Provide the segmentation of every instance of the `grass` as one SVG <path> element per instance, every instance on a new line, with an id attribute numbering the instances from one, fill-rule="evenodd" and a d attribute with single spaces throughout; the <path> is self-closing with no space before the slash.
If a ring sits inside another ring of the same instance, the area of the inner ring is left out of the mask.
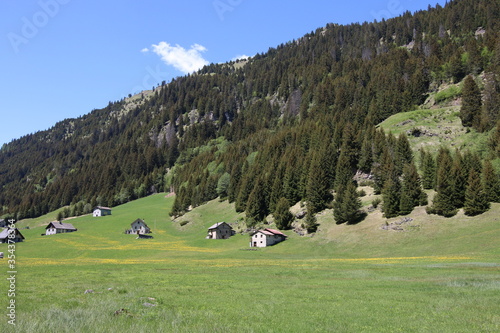
<path id="1" fill-rule="evenodd" d="M 174 199 L 160 194 L 113 208 L 113 215 L 100 218 L 86 216 L 71 220 L 79 232 L 42 237 L 43 227 L 22 230 L 27 240 L 16 247 L 18 276 L 16 288 L 17 322 L 16 332 L 333 332 L 495 332 L 500 330 L 500 250 L 498 244 L 500 238 L 499 205 L 495 204 L 489 212 L 472 219 L 461 214 L 449 219 L 426 215 L 420 206 L 410 215 L 413 219 L 402 232 L 381 230 L 385 222 L 378 209 L 357 225 L 336 225 L 329 210 L 319 214 L 320 230 L 314 237 L 301 237 L 288 230 L 289 240 L 269 248 L 247 251 L 249 236 L 238 234 L 227 240 L 208 240 L 204 238 L 207 226 L 222 221 L 231 223 L 241 219 L 230 204 L 216 200 L 195 209 L 178 221 L 172 222 L 167 213 Z M 154 240 L 140 240 L 122 232 L 137 218 L 143 218 L 153 230 Z M 4 320 L 0 325 L 1 332 L 15 332 Z M 375 196 L 368 191 L 364 201 L 371 201 Z M 8 301 L 5 292 L 0 298 L 2 305 Z M 190 222 L 181 227 L 182 220 Z M 1 243 L 0 251 L 7 250 Z M 90 288 L 94 293 L 83 293 Z M 21 221 L 20 225 L 33 222 Z"/>
<path id="2" fill-rule="evenodd" d="M 472 129 L 467 129 L 462 126 L 459 116 L 460 107 L 456 106 L 451 106 L 437 109 L 424 109 L 401 113 L 391 116 L 379 125 L 387 133 L 391 133 L 397 136 L 404 132 L 408 136 L 411 146 L 416 154 L 422 147 L 433 153 L 438 151 L 439 147 L 444 146 L 448 147 L 453 150 L 458 149 L 463 151 L 467 150 L 477 152 L 482 155 L 487 154 L 487 143 L 490 133 L 479 133 Z"/>

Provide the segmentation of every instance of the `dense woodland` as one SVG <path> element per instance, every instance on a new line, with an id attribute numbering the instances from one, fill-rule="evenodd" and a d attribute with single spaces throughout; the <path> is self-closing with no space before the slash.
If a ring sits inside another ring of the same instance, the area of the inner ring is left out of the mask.
<path id="1" fill-rule="evenodd" d="M 234 202 L 237 210 L 246 213 L 248 226 L 261 222 L 268 214 L 274 214 L 278 227 L 287 228 L 292 220 L 287 209 L 299 201 L 307 202 L 306 228 L 312 232 L 316 229 L 315 214 L 328 207 L 333 207 L 336 223 L 356 223 L 363 218 L 354 175 L 358 173 L 372 174 L 375 191 L 383 195 L 383 210 L 386 217 L 408 214 L 415 206 L 429 204 L 428 213 L 452 216 L 462 207 L 469 216 L 488 210 L 489 202 L 500 200 L 499 181 L 490 159 L 500 157 L 500 127 L 493 128 L 499 119 L 500 65 L 500 0 L 457 0 L 437 7 L 379 22 L 345 25 L 332 24 L 244 61 L 208 65 L 196 73 L 154 87 L 154 93 L 130 109 L 126 98 L 76 119 L 66 119 L 48 130 L 28 135 L 3 146 L 0 152 L 0 214 L 22 218 L 35 217 L 67 205 L 66 215 L 87 214 L 94 205 L 114 206 L 161 191 L 175 191 L 176 199 L 171 215 L 180 215 L 193 207 L 218 197 Z M 420 156 L 414 157 L 405 134 L 396 138 L 376 128 L 377 124 L 393 114 L 414 109 L 442 84 L 464 80 L 460 115 L 463 125 L 477 131 L 491 131 L 490 153 L 486 156 L 442 148 L 437 157 L 423 150 Z M 437 194 L 434 202 L 428 202 L 424 189 L 435 189 Z"/>

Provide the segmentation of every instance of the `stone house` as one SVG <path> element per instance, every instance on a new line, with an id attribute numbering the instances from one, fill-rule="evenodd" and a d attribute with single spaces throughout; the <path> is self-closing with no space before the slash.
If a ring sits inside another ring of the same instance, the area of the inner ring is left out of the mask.
<path id="1" fill-rule="evenodd" d="M 230 225 L 225 222 L 220 222 L 213 225 L 208 228 L 208 233 L 206 237 L 206 239 L 226 239 L 234 235 L 236 233 L 235 232 Z"/>
<path id="2" fill-rule="evenodd" d="M 45 235 L 50 235 L 62 233 L 65 233 L 74 232 L 78 230 L 71 224 L 69 223 L 64 223 L 55 221 L 56 222 L 52 222 L 47 225 Z"/>
<path id="3" fill-rule="evenodd" d="M 0 233 L 0 243 L 6 243 L 13 242 L 15 243 L 22 242 L 25 238 L 17 228 L 12 229 L 8 228 L 3 228 L 3 229 Z M 15 233 L 13 237 L 9 237 L 10 232 L 11 233 Z"/>

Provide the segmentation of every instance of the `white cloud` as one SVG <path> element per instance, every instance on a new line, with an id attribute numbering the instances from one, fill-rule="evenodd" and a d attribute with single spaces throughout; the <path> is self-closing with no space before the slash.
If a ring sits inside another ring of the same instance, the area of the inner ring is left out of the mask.
<path id="1" fill-rule="evenodd" d="M 241 60 L 245 60 L 251 57 L 248 56 L 246 55 L 239 55 L 231 59 L 233 61 Z"/>
<path id="2" fill-rule="evenodd" d="M 152 51 L 158 55 L 166 64 L 174 67 L 178 70 L 186 74 L 194 72 L 209 64 L 209 62 L 203 58 L 201 53 L 206 51 L 207 49 L 201 45 L 197 44 L 192 45 L 188 50 L 178 45 L 172 46 L 169 43 L 161 42 L 157 45 L 152 44 Z"/>
<path id="3" fill-rule="evenodd" d="M 149 49 L 148 48 L 144 48 L 140 51 L 143 53 L 145 53 L 149 52 Z"/>

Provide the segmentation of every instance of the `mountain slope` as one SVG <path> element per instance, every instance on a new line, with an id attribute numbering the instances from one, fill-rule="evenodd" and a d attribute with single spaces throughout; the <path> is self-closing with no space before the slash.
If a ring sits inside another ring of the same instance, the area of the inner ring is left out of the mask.
<path id="1" fill-rule="evenodd" d="M 335 169 L 336 154 L 348 137 L 352 139 L 352 150 L 361 148 L 363 134 L 388 116 L 410 110 L 424 101 L 427 93 L 442 82 L 461 80 L 466 74 L 492 70 L 497 53 L 500 1 L 459 0 L 446 5 L 384 21 L 343 26 L 332 24 L 256 56 L 243 65 L 232 63 L 206 66 L 197 73 L 158 86 L 153 92 L 112 103 L 107 107 L 79 118 L 62 121 L 49 130 L 29 135 L 4 146 L 0 152 L 0 204 L 3 214 L 14 214 L 16 218 L 35 217 L 66 205 L 73 205 L 68 214 L 78 214 L 97 204 L 113 206 L 160 191 L 175 190 L 181 199 L 173 209 L 178 213 L 225 193 L 234 201 L 241 195 L 236 208 L 244 211 L 252 191 L 266 194 L 263 213 L 273 208 L 272 187 L 278 178 L 288 179 L 287 197 L 290 201 L 305 198 L 310 164 L 303 161 L 322 156 L 332 163 L 331 170 Z M 218 187 L 219 182 L 224 174 L 229 174 L 230 184 Z M 297 173 L 286 171 L 286 165 L 293 165 Z M 268 158 L 272 156 L 287 156 L 282 161 Z M 353 167 L 358 163 L 355 155 L 350 162 Z M 344 134 L 346 126 L 352 132 Z M 267 164 L 265 168 L 251 166 Z"/>

